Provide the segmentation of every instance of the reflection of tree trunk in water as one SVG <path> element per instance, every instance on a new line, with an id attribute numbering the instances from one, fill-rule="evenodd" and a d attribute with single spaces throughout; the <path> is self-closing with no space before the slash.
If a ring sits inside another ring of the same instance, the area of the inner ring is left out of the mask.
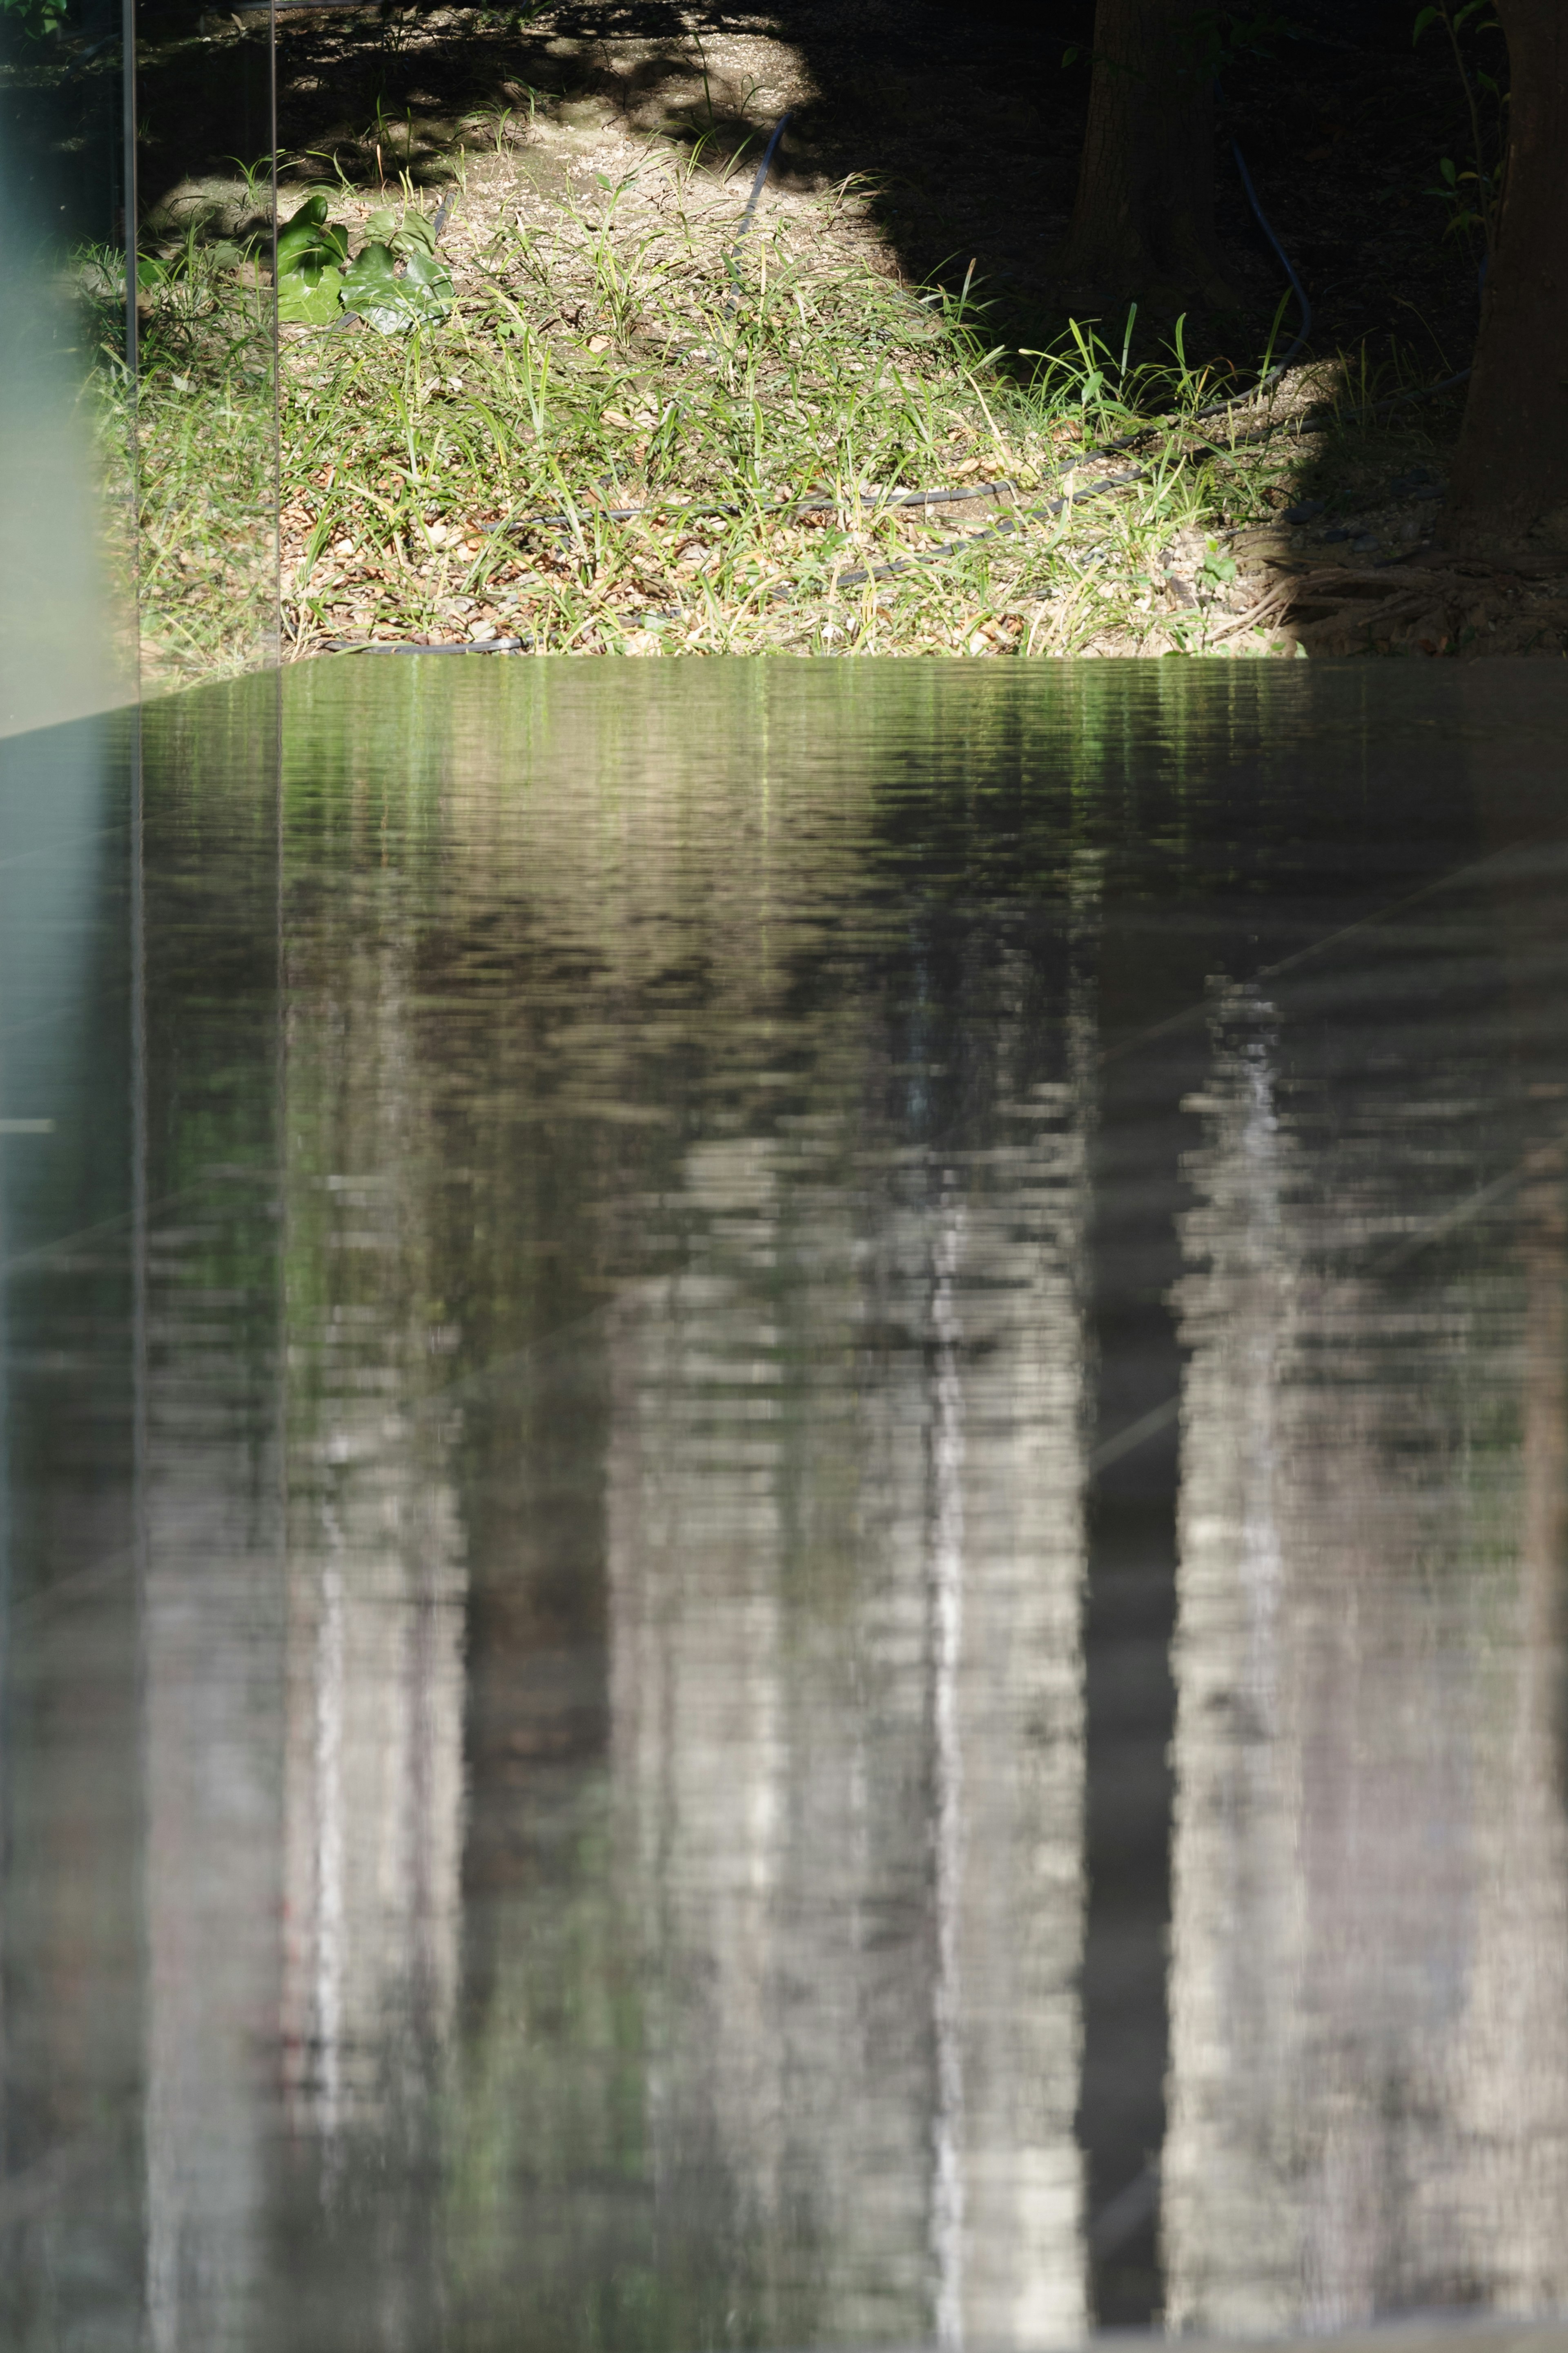
<path id="1" fill-rule="evenodd" d="M 1520 1704 L 1518 1731 L 1519 1803 L 1549 1810 L 1554 1822 L 1561 1817 L 1566 1791 L 1562 1650 L 1563 1634 L 1563 1587 L 1568 1523 L 1568 1388 L 1563 1353 L 1568 1341 L 1567 1264 L 1568 1222 L 1561 1175 L 1554 1174 L 1524 1195 L 1527 1307 L 1524 1444 L 1525 1498 Z"/>
<path id="2" fill-rule="evenodd" d="M 1495 1655 L 1493 1701 L 1497 1762 L 1489 1802 L 1477 1823 L 1479 1897 L 1465 2029 L 1455 2045 L 1457 2117 L 1471 2157 L 1463 2204 L 1473 2237 L 1456 2250 L 1457 2263 L 1486 2281 L 1489 2303 L 1504 2313 L 1560 2307 L 1565 2284 L 1561 2215 L 1568 2166 L 1568 2029 L 1563 1955 L 1568 1949 L 1568 1828 L 1563 1803 L 1561 1702 L 1568 1391 L 1568 1229 L 1561 1176 L 1552 1173 L 1522 1195 L 1521 1249 L 1524 1286 L 1521 1515 L 1513 1612 Z"/>
<path id="3" fill-rule="evenodd" d="M 1098 0 L 1089 109 L 1073 217 L 1053 269 L 1066 293 L 1140 297 L 1158 304 L 1224 307 L 1235 301 L 1215 227 L 1214 104 L 1212 74 L 1193 0 Z"/>
<path id="4" fill-rule="evenodd" d="M 1165 2086 L 1170 2061 L 1167 2006 L 1175 1702 L 1171 1653 L 1176 1598 L 1176 1422 L 1160 1415 L 1180 1389 L 1184 1368 L 1169 1299 L 1183 1269 L 1177 1217 L 1184 1199 L 1180 1155 L 1192 1138 L 1177 1107 L 1207 1073 L 1204 1039 L 1194 1030 L 1101 1061 L 1093 1153 L 1089 1310 L 1096 1386 L 1093 1423 L 1100 1444 L 1152 1421 L 1152 1433 L 1092 1472 L 1084 1615 L 1086 1908 L 1079 2128 L 1089 2200 L 1093 2311 L 1100 2329 L 1148 2328 L 1164 2304 L 1158 2164 L 1166 2134 Z M 1202 987 L 1201 973 L 1180 980 L 1110 946 L 1102 951 L 1098 984 L 1101 1039 L 1131 1039 L 1182 986 Z"/>
<path id="5" fill-rule="evenodd" d="M 958 1366 L 960 1335 L 952 1298 L 963 1211 L 947 1208 L 939 1236 L 933 1318 L 937 1351 L 931 1444 L 931 1514 L 930 1578 L 932 1642 L 936 1967 L 933 2020 L 936 2067 L 931 2238 L 935 2283 L 936 2344 L 947 2353 L 963 2342 L 963 2084 L 959 1938 L 963 1866 L 963 1758 L 958 1710 L 958 1681 L 963 1642 L 963 1402 Z"/>
<path id="6" fill-rule="evenodd" d="M 1568 2119 L 1568 2015 L 1563 2011 L 1565 1938 L 1568 1935 L 1568 1820 L 1564 1817 L 1563 1687 L 1564 1543 L 1568 1533 L 1568 1234 L 1560 1154 L 1555 1166 L 1521 1199 L 1526 1293 L 1522 1545 L 1504 1820 L 1493 1829 L 1503 1853 L 1493 1930 L 1497 1958 L 1483 1978 L 1478 2023 L 1496 2040 L 1476 2055 L 1484 2137 L 1507 2155 L 1494 2190 L 1495 2300 L 1504 2311 L 1560 2306 L 1564 2284 L 1561 2219 Z"/>

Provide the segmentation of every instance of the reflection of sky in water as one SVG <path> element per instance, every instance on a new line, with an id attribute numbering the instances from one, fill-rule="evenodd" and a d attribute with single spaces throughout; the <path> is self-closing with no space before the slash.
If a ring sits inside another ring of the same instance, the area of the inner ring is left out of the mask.
<path id="1" fill-rule="evenodd" d="M 1362 677 L 1026 683 L 822 667 L 621 683 L 543 666 L 500 677 L 295 680 L 281 800 L 254 698 L 150 715 L 135 1113 L 64 1245 L 37 1188 L 7 1179 L 12 1572 L 7 1631 L 5 2310 L 16 2343 L 188 2347 L 1061 2346 L 1142 2295 L 1183 2330 L 1284 2332 L 1445 2306 L 1527 2314 L 1561 2306 L 1568 2101 L 1568 1871 L 1562 1757 L 1564 1255 L 1561 854 L 1508 854 L 1539 813 L 1477 765 L 1491 687 L 1454 678 L 1443 738 L 1391 679 L 1376 807 L 1362 804 Z M 132 903 L 69 809 L 40 850 L 81 953 L 7 977 L 32 1035 L 52 989 L 71 1038 L 49 1113 L 78 1119 L 125 1030 Z M 1085 1597 L 1111 1589 L 1111 1528 L 1173 1596 L 1173 1681 L 1138 1682 Z M 1172 1893 L 1115 1873 L 1116 1844 L 1168 1854 Z M 1169 1957 L 1153 1998 L 1104 1982 L 1146 1947 Z M 1169 1739 L 1174 1815 L 1128 1760 Z M 1281 698 L 1276 751 L 1247 696 Z"/>

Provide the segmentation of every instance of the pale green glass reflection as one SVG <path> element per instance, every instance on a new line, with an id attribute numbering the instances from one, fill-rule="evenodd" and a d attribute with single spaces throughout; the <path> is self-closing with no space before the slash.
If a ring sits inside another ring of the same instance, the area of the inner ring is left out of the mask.
<path id="1" fill-rule="evenodd" d="M 93 10 L 17 8 L 0 12 L 0 733 L 15 733 L 104 711 L 135 693 L 131 446 L 125 401 L 122 115 L 120 43 L 110 20 Z"/>

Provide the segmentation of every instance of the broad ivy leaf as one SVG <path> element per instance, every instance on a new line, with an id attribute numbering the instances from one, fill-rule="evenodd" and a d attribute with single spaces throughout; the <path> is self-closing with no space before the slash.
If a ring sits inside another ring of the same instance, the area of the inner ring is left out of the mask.
<path id="1" fill-rule="evenodd" d="M 327 199 L 319 195 L 308 200 L 278 234 L 276 277 L 278 283 L 301 270 L 315 279 L 330 263 L 347 264 L 347 236 L 345 230 L 326 224 Z"/>
<path id="2" fill-rule="evenodd" d="M 317 272 L 306 269 L 293 271 L 279 281 L 277 315 L 280 323 L 327 325 L 341 316 L 341 296 L 344 279 L 334 266 Z"/>
<path id="3" fill-rule="evenodd" d="M 424 215 L 416 211 L 385 207 L 373 214 L 366 223 L 366 234 L 370 240 L 386 244 L 395 253 L 411 254 L 416 251 L 434 253 L 437 245 L 432 222 Z"/>
<path id="4" fill-rule="evenodd" d="M 418 287 L 420 302 L 427 314 L 444 318 L 455 298 L 453 282 L 447 269 L 433 253 L 414 252 L 406 257 L 401 285 Z"/>
<path id="5" fill-rule="evenodd" d="M 277 272 L 279 277 L 299 265 L 299 259 L 316 248 L 321 241 L 327 216 L 328 205 L 326 196 L 319 194 L 309 198 L 279 230 L 277 241 Z"/>
<path id="6" fill-rule="evenodd" d="M 343 280 L 341 297 L 343 308 L 364 318 L 367 323 L 383 334 L 399 332 L 419 323 L 437 323 L 447 316 L 455 292 L 449 275 L 433 256 L 416 252 L 400 259 L 385 243 L 376 242 L 364 247 Z"/>

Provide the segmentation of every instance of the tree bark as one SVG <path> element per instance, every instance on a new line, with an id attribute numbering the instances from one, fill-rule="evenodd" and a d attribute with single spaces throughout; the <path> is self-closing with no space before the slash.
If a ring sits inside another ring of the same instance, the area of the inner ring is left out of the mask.
<path id="1" fill-rule="evenodd" d="M 1213 68 L 1202 39 L 1195 0 L 1098 0 L 1089 110 L 1075 207 L 1065 245 L 1056 258 L 1054 273 L 1064 289 L 1100 296 L 1136 296 L 1163 307 L 1225 308 L 1235 301 L 1215 231 Z"/>
<path id="2" fill-rule="evenodd" d="M 1562 0 L 1497 0 L 1509 47 L 1512 94 L 1508 164 L 1493 264 L 1489 273 L 1474 371 L 1441 536 L 1458 551 L 1497 556 L 1568 554 L 1568 10 Z"/>

